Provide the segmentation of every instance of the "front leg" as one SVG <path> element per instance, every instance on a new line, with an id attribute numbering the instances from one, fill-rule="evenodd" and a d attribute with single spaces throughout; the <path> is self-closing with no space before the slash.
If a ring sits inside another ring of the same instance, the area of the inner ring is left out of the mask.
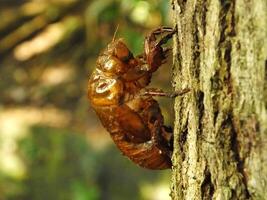
<path id="1" fill-rule="evenodd" d="M 177 30 L 177 28 L 173 29 L 169 27 L 160 27 L 162 28 L 158 28 L 151 32 L 149 36 L 145 38 L 145 51 L 143 57 L 144 61 L 147 63 L 150 72 L 153 72 L 157 70 L 159 66 L 161 66 L 165 61 L 167 52 L 170 50 L 169 48 L 165 49 L 161 46 L 164 44 L 170 39 Z M 156 38 L 159 37 L 159 39 Z"/>

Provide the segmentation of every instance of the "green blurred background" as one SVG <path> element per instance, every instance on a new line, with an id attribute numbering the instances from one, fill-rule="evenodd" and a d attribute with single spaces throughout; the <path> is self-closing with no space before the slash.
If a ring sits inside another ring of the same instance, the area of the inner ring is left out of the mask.
<path id="1" fill-rule="evenodd" d="M 106 131 L 100 124 L 87 99 L 87 82 L 98 54 L 112 39 L 115 29 L 119 25 L 117 37 L 122 37 L 135 55 L 142 53 L 144 36 L 152 29 L 162 25 L 170 25 L 169 0 L 152 0 L 148 1 L 132 0 L 16 0 L 0 0 L 0 151 L 0 200 L 94 200 L 98 199 L 109 200 L 141 199 L 150 200 L 169 200 L 169 188 L 170 170 L 160 171 L 152 171 L 140 168 L 132 163 L 117 150 Z M 153 86 L 170 90 L 170 64 L 155 74 Z M 171 125 L 172 113 L 170 100 L 160 99 L 166 123 Z"/>

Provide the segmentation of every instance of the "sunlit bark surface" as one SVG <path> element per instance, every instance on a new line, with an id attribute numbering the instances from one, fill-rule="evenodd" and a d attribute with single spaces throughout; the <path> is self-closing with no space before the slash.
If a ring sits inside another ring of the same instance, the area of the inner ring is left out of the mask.
<path id="1" fill-rule="evenodd" d="M 267 104 L 266 71 L 267 5 L 266 0 L 207 0 L 175 0 L 172 2 L 174 23 L 178 28 L 178 33 L 174 38 L 174 67 L 173 84 L 176 90 L 187 87 L 191 88 L 191 92 L 183 97 L 178 97 L 175 102 L 176 117 L 175 122 L 175 137 L 174 142 L 175 148 L 173 156 L 172 198 L 177 200 L 210 199 L 267 199 L 266 191 L 267 185 L 267 117 L 266 110 Z"/>

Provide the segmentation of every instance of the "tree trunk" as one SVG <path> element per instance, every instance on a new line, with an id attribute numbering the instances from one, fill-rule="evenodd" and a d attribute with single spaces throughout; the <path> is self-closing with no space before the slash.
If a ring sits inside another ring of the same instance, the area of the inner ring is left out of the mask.
<path id="1" fill-rule="evenodd" d="M 267 82 L 267 33 L 267 0 L 173 0 L 174 22 L 178 29 L 178 33 L 174 38 L 174 67 L 173 84 L 176 90 L 189 87 L 192 91 L 182 97 L 176 98 L 175 104 L 176 120 L 175 118 L 172 188 L 172 198 L 176 200 L 211 199 L 221 200 L 236 199 L 267 199 L 266 191 L 267 187 Z"/>

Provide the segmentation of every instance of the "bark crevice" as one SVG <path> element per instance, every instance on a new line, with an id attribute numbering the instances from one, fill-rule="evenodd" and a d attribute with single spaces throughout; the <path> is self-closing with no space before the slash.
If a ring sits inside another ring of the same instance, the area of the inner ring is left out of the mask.
<path id="1" fill-rule="evenodd" d="M 205 178 L 202 183 L 201 186 L 202 199 L 211 199 L 213 198 L 214 190 L 214 186 L 212 182 L 211 175 L 211 174 L 207 167 L 204 172 Z"/>

